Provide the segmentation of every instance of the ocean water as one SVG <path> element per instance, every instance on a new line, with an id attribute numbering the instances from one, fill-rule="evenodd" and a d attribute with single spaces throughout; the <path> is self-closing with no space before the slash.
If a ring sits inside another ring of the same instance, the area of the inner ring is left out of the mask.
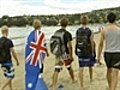
<path id="1" fill-rule="evenodd" d="M 9 28 L 9 36 L 8 36 L 11 40 L 12 38 L 13 44 L 14 42 L 15 49 L 20 50 L 24 48 L 25 47 L 26 39 L 29 34 L 33 29 L 33 27 L 13 27 Z M 46 40 L 49 45 L 50 36 L 51 37 L 54 33 L 54 32 L 60 28 L 60 26 L 48 26 L 50 27 L 46 26 L 44 26 L 40 29 L 45 33 L 46 37 Z M 72 37 L 75 37 L 75 34 L 76 30 L 81 26 L 78 25 L 76 26 L 68 26 L 67 29 L 72 35 Z M 90 29 L 94 32 L 98 32 L 98 29 L 97 28 L 101 25 L 89 25 Z"/>

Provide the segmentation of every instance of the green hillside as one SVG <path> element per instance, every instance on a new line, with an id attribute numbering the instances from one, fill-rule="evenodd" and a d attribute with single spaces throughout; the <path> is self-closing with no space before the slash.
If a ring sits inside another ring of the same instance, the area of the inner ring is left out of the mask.
<path id="1" fill-rule="evenodd" d="M 69 24 L 72 25 L 76 25 L 80 23 L 79 21 L 80 17 L 80 16 L 85 15 L 87 15 L 89 17 L 90 21 L 91 24 L 98 23 L 105 23 L 107 22 L 106 17 L 107 14 L 112 11 L 113 12 L 115 12 L 117 16 L 117 21 L 119 24 L 120 20 L 120 7 L 116 7 L 116 8 L 103 9 L 99 10 L 94 10 L 91 12 L 82 13 L 72 14 L 66 14 L 62 15 L 64 14 L 58 15 L 37 15 L 33 16 L 27 15 L 20 16 L 10 17 L 6 15 L 1 18 L 0 19 L 0 26 L 4 25 L 13 26 L 24 26 L 29 25 L 31 26 L 34 19 L 36 18 L 41 20 L 44 26 L 45 25 L 49 26 L 54 25 L 52 26 L 56 25 L 59 25 L 59 22 L 60 18 L 65 17 L 67 17 L 69 20 Z"/>

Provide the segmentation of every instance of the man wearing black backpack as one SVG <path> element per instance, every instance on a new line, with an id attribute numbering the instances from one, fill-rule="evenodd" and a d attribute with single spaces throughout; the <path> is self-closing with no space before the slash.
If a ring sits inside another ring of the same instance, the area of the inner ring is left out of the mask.
<path id="1" fill-rule="evenodd" d="M 81 90 L 84 90 L 83 79 L 83 73 L 84 67 L 89 67 L 90 79 L 91 82 L 93 78 L 93 73 L 92 66 L 94 65 L 95 61 L 95 57 L 96 55 L 94 50 L 95 48 L 95 43 L 93 39 L 93 35 L 91 31 L 87 26 L 88 22 L 88 17 L 84 16 L 81 18 L 81 21 L 82 27 L 79 28 L 76 33 L 76 45 L 75 52 L 78 57 L 79 67 L 79 78 L 80 82 Z"/>
<path id="2" fill-rule="evenodd" d="M 62 67 L 64 63 L 67 68 L 72 79 L 73 84 L 75 81 L 73 70 L 71 66 L 71 64 L 73 60 L 72 47 L 72 42 L 71 44 L 72 39 L 72 35 L 67 31 L 66 32 L 67 23 L 68 25 L 68 20 L 66 18 L 62 18 L 60 22 L 61 26 L 61 29 L 57 30 L 53 36 L 52 35 L 50 47 L 51 47 L 51 53 L 53 53 L 56 57 L 55 66 L 55 70 L 53 76 L 52 90 L 56 90 L 56 86 L 59 72 L 62 70 Z"/>
<path id="3" fill-rule="evenodd" d="M 14 46 L 11 40 L 7 38 L 8 34 L 8 27 L 5 25 L 1 27 L 2 38 L 1 36 L 0 41 L 0 61 L 1 67 L 3 71 L 5 77 L 7 78 L 5 82 L 0 88 L 0 90 L 4 90 L 8 84 L 8 87 L 9 85 L 10 90 L 13 90 L 12 85 L 12 79 L 13 79 L 15 75 L 14 74 L 14 70 L 11 57 L 11 52 L 12 54 L 12 55 L 16 61 L 17 67 L 19 64 L 16 53 L 15 52 L 13 46 L 14 48 Z"/>

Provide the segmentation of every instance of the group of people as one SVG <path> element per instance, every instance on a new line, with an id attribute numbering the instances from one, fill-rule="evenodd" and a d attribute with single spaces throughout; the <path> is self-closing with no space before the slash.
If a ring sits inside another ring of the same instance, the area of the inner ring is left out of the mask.
<path id="1" fill-rule="evenodd" d="M 120 36 L 120 28 L 115 24 L 116 17 L 115 13 L 112 12 L 108 14 L 107 19 L 109 23 L 109 24 L 104 27 L 100 32 L 100 36 L 101 36 L 99 41 L 98 48 L 97 57 L 96 54 L 96 45 L 94 39 L 94 35 L 89 27 L 87 26 L 89 21 L 87 16 L 82 16 L 80 20 L 81 24 L 81 26 L 77 29 L 76 34 L 75 42 L 75 46 L 73 46 L 72 41 L 72 36 L 70 32 L 66 30 L 68 23 L 68 19 L 66 18 L 62 18 L 60 22 L 61 28 L 54 33 L 50 40 L 50 49 L 51 53 L 55 55 L 55 67 L 54 72 L 52 78 L 52 90 L 57 90 L 56 88 L 58 77 L 59 74 L 62 69 L 62 66 L 65 65 L 69 73 L 73 83 L 77 82 L 76 81 L 73 70 L 72 63 L 74 60 L 73 53 L 77 54 L 78 59 L 79 69 L 79 76 L 80 90 L 85 90 L 83 73 L 84 69 L 84 67 L 89 67 L 89 71 L 90 79 L 91 83 L 93 80 L 93 67 L 95 63 L 101 64 L 101 54 L 103 49 L 104 41 L 105 41 L 106 46 L 105 44 L 104 58 L 107 68 L 107 72 L 106 76 L 108 84 L 108 90 L 116 90 L 116 88 L 118 81 L 118 75 L 120 68 L 120 44 L 119 40 Z M 49 52 L 48 52 L 45 38 L 45 34 L 41 31 L 41 27 L 42 25 L 40 21 L 41 20 L 35 19 L 33 23 L 34 30 L 30 32 L 30 33 L 27 38 L 25 52 L 25 83 L 26 81 L 25 89 L 28 90 L 48 90 L 48 88 L 42 77 L 44 66 L 45 55 L 49 56 Z M 12 85 L 12 80 L 14 77 L 14 70 L 11 57 L 11 52 L 18 66 L 19 64 L 19 60 L 18 62 L 17 56 L 13 48 L 14 46 L 11 40 L 7 38 L 8 34 L 8 27 L 4 25 L 1 29 L 2 36 L 0 39 L 0 44 L 3 46 L 0 46 L 1 47 L 5 46 L 4 47 L 6 52 L 7 52 L 6 57 L 7 57 L 4 61 L 0 61 L 1 66 L 5 76 L 7 79 L 5 83 L 0 87 L 0 90 L 4 90 L 4 88 L 8 85 L 10 88 L 10 90 L 13 90 Z M 73 51 L 73 47 L 75 47 L 75 51 Z M 3 49 L 0 53 L 0 54 L 4 51 Z"/>

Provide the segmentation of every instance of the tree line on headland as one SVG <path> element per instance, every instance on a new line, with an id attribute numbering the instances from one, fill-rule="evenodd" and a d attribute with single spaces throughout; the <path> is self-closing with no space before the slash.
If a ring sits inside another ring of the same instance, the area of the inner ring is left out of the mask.
<path id="1" fill-rule="evenodd" d="M 0 18 L 0 28 L 2 25 L 6 25 L 10 27 L 11 26 L 19 26 L 17 27 L 24 26 L 31 26 L 34 19 L 40 19 L 43 25 L 50 26 L 59 25 L 59 22 L 60 18 L 65 17 L 67 17 L 69 20 L 69 25 L 78 25 L 80 22 L 80 16 L 85 15 L 87 15 L 89 18 L 89 22 L 90 24 L 103 23 L 107 23 L 106 15 L 110 12 L 115 12 L 117 16 L 117 22 L 120 23 L 120 7 L 115 7 L 117 8 L 110 8 L 106 9 L 94 10 L 90 12 L 82 13 L 72 14 L 68 14 L 52 15 L 30 15 L 32 16 L 28 15 L 19 16 L 9 17 L 8 15 L 4 15 L 4 16 Z"/>

